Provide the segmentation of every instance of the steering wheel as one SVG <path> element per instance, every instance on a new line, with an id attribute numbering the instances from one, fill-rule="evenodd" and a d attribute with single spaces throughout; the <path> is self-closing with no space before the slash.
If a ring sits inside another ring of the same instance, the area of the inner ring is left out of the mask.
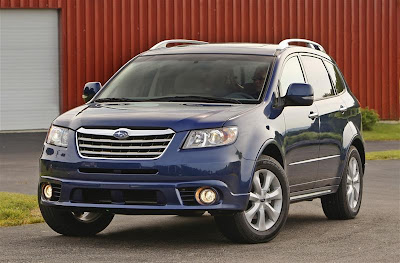
<path id="1" fill-rule="evenodd" d="M 235 92 L 230 94 L 224 97 L 228 98 L 232 98 L 237 99 L 237 98 L 241 99 L 239 98 L 251 99 L 255 99 L 254 97 L 246 93 L 242 92 Z"/>

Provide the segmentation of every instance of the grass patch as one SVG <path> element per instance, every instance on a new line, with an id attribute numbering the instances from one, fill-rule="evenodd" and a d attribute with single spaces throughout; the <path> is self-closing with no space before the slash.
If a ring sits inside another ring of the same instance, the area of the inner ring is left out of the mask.
<path id="1" fill-rule="evenodd" d="M 400 123 L 391 124 L 387 123 L 376 123 L 374 127 L 373 127 L 371 131 L 363 131 L 363 136 L 364 140 L 376 141 L 387 140 L 400 140 Z"/>
<path id="2" fill-rule="evenodd" d="M 369 160 L 387 160 L 400 159 L 400 150 L 391 150 L 387 151 L 369 152 L 366 153 L 366 159 Z"/>
<path id="3" fill-rule="evenodd" d="M 0 192 L 0 227 L 5 226 L 15 226 L 24 224 L 28 224 L 39 223 L 44 222 L 39 209 L 37 200 L 37 196 L 14 193 Z"/>

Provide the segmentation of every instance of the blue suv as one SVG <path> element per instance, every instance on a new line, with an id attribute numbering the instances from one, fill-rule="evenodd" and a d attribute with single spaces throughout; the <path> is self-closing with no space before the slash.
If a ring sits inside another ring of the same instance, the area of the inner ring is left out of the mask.
<path id="1" fill-rule="evenodd" d="M 79 236 L 94 235 L 107 227 L 115 214 L 170 214 L 182 216 L 200 216 L 207 212 L 211 214 L 222 233 L 235 242 L 254 243 L 267 242 L 276 236 L 286 222 L 290 203 L 320 198 L 325 215 L 330 219 L 352 219 L 358 214 L 361 204 L 365 163 L 364 145 L 361 133 L 360 104 L 351 92 L 336 64 L 318 43 L 301 39 L 287 39 L 277 45 L 236 43 L 216 44 L 191 40 L 168 40 L 161 42 L 128 62 L 102 87 L 98 81 L 85 84 L 83 97 L 86 103 L 63 114 L 54 120 L 47 136 L 40 162 L 40 181 L 38 187 L 39 204 L 44 219 L 53 230 L 64 235 Z M 306 46 L 288 44 L 301 43 Z"/>

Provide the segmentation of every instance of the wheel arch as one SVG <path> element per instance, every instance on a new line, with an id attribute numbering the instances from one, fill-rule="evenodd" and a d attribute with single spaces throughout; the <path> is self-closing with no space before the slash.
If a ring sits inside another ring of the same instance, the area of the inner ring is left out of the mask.
<path id="1" fill-rule="evenodd" d="M 362 139 L 360 137 L 356 136 L 353 140 L 351 144 L 353 146 L 357 149 L 359 153 L 361 158 L 362 164 L 363 174 L 365 171 L 365 160 L 366 162 L 365 153 L 365 148 Z"/>
<path id="2" fill-rule="evenodd" d="M 282 149 L 276 141 L 271 139 L 266 141 L 261 148 L 258 154 L 257 159 L 259 159 L 261 155 L 265 155 L 269 156 L 279 162 L 279 163 L 285 171 L 285 164 L 284 155 Z"/>
<path id="3" fill-rule="evenodd" d="M 347 160 L 347 159 L 351 145 L 352 146 L 356 147 L 360 155 L 362 161 L 362 165 L 363 173 L 365 170 L 365 150 L 364 141 L 361 134 L 361 127 L 359 127 L 353 122 L 351 121 L 350 120 L 344 129 L 343 134 L 343 143 L 342 147 L 344 156 L 343 160 Z"/>

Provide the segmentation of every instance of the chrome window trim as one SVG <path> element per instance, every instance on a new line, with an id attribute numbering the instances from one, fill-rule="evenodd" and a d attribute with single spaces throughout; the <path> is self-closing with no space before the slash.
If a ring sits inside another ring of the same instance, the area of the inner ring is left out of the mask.
<path id="1" fill-rule="evenodd" d="M 342 95 L 350 90 L 349 86 L 348 86 L 346 81 L 344 78 L 343 74 L 340 70 L 339 68 L 334 61 L 330 60 L 327 58 L 317 54 L 312 53 L 300 52 L 299 51 L 300 62 L 302 56 L 309 56 L 318 58 L 322 60 L 323 60 L 324 63 L 327 62 L 332 64 L 339 72 L 342 80 L 345 85 L 345 89 L 341 92 L 339 93 L 338 94 L 335 86 L 335 95 L 332 95 L 328 97 L 316 99 L 313 101 L 321 101 L 329 99 L 336 97 L 338 97 Z M 309 83 L 307 79 L 306 83 Z M 330 75 L 329 73 L 328 71 L 328 75 Z"/>
<path id="2" fill-rule="evenodd" d="M 76 149 L 78 154 L 80 158 L 86 159 L 107 160 L 124 160 L 129 161 L 133 160 L 144 161 L 151 161 L 156 160 L 163 156 L 168 149 L 171 143 L 175 136 L 175 132 L 171 129 L 159 130 L 133 130 L 125 128 L 109 129 L 87 129 L 82 127 L 77 129 L 75 133 L 75 139 Z M 93 157 L 83 156 L 79 150 L 78 137 L 78 132 L 83 134 L 96 135 L 101 135 L 112 136 L 118 130 L 123 130 L 128 132 L 129 136 L 145 136 L 160 135 L 164 135 L 173 134 L 173 135 L 168 144 L 165 148 L 163 152 L 159 156 L 151 158 L 115 158 L 97 157 Z"/>
<path id="3" fill-rule="evenodd" d="M 325 160 L 333 158 L 340 157 L 340 155 L 331 155 L 333 156 L 329 156 L 317 158 L 305 160 L 291 163 L 288 165 L 290 166 L 294 165 L 307 163 L 312 162 L 318 161 Z"/>

